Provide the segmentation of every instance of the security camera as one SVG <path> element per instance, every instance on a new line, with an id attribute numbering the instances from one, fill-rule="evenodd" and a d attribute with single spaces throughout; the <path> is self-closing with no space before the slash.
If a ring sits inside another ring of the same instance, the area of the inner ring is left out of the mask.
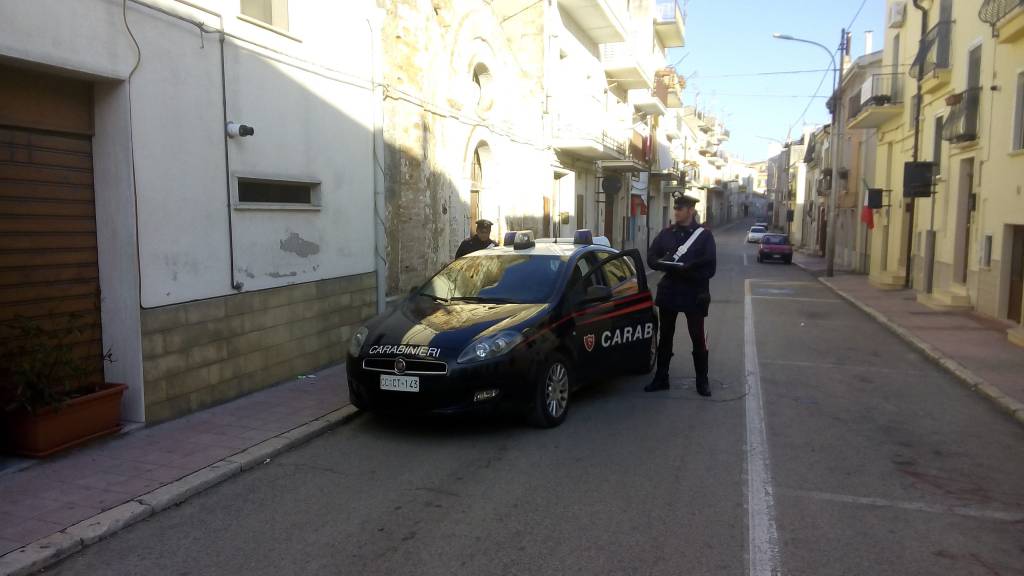
<path id="1" fill-rule="evenodd" d="M 255 131 L 253 127 L 243 124 L 239 124 L 235 122 L 227 122 L 226 128 L 228 136 L 232 138 L 239 137 L 245 137 L 254 135 Z"/>

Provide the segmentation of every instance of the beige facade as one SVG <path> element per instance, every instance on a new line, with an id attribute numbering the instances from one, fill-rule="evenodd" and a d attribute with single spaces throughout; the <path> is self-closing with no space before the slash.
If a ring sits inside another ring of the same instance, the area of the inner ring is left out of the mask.
<path id="1" fill-rule="evenodd" d="M 1024 247 L 1024 152 L 1020 148 L 1022 80 L 1024 69 L 1024 7 L 1014 3 L 988 3 L 980 13 L 976 4 L 941 0 L 929 3 L 926 15 L 907 2 L 890 1 L 883 63 L 903 72 L 888 91 L 901 101 L 878 102 L 866 113 L 879 119 L 876 181 L 892 191 L 890 207 L 880 210 L 872 236 L 871 280 L 885 286 L 901 286 L 907 279 L 906 255 L 911 254 L 910 284 L 918 291 L 920 300 L 935 307 L 971 309 L 1007 322 L 1010 329 L 1021 324 Z M 903 199 L 902 167 L 914 158 L 916 141 L 917 159 L 939 163 L 932 196 L 909 202 Z M 921 21 L 926 17 L 928 33 L 921 44 Z M 920 74 L 920 116 L 916 107 Z"/>

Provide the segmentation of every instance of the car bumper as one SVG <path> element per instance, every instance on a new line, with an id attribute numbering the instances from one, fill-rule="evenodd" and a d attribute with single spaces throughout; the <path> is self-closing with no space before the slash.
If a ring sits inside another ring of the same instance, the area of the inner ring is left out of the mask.
<path id="1" fill-rule="evenodd" d="M 758 255 L 764 260 L 787 260 L 792 257 L 792 253 L 766 252 L 762 252 Z"/>
<path id="2" fill-rule="evenodd" d="M 415 392 L 381 390 L 380 384 L 381 376 L 395 373 L 364 369 L 361 358 L 349 357 L 346 366 L 350 394 L 357 397 L 353 399 L 358 404 L 370 410 L 444 413 L 461 413 L 488 409 L 503 401 L 526 402 L 532 397 L 532 363 L 526 355 L 513 353 L 499 358 L 470 364 L 459 364 L 452 360 L 448 360 L 448 374 L 417 375 L 419 382 L 419 390 Z M 483 398 L 477 396 L 483 393 L 494 394 Z"/>

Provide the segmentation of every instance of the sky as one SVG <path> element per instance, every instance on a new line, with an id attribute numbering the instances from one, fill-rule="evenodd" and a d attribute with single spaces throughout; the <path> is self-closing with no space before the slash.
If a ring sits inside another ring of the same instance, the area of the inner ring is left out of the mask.
<path id="1" fill-rule="evenodd" d="M 874 30 L 873 50 L 880 50 L 884 41 L 885 0 L 680 0 L 686 11 L 686 47 L 669 49 L 668 60 L 685 79 L 684 101 L 687 106 L 695 104 L 724 121 L 732 136 L 723 148 L 746 161 L 764 160 L 779 147 L 769 139 L 784 140 L 792 126 L 792 137 L 799 135 L 803 123 L 818 125 L 831 121 L 825 105 L 832 88 L 831 61 L 823 49 L 808 44 L 774 39 L 771 35 L 776 32 L 819 42 L 834 50 L 838 47 L 842 29 L 853 21 L 851 55 L 854 60 L 865 53 L 865 30 Z M 749 74 L 795 70 L 816 70 L 808 73 L 757 76 Z M 802 122 L 799 117 L 809 102 L 809 107 Z M 819 98 L 811 99 L 820 83 Z M 860 14 L 854 18 L 863 1 Z"/>

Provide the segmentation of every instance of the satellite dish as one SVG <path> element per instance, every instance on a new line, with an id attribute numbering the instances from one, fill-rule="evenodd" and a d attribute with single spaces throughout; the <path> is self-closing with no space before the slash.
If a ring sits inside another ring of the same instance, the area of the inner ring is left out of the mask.
<path id="1" fill-rule="evenodd" d="M 616 193 L 620 191 L 622 187 L 622 182 L 620 177 L 616 176 L 605 176 L 602 181 L 602 191 L 605 193 Z"/>

